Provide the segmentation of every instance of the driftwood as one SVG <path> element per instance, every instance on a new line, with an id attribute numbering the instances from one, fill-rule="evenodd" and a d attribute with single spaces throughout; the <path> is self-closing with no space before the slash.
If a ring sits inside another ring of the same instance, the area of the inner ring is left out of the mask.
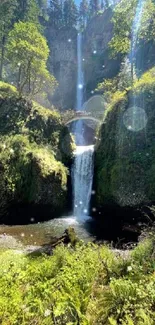
<path id="1" fill-rule="evenodd" d="M 67 244 L 72 243 L 70 244 L 75 245 L 75 243 L 76 243 L 78 239 L 77 240 L 76 234 L 74 228 L 71 227 L 67 228 L 64 232 L 64 234 L 60 237 L 59 238 L 55 237 L 51 237 L 49 246 L 54 247 L 58 245 L 64 243 L 62 244 Z"/>
<path id="2" fill-rule="evenodd" d="M 76 235 L 74 228 L 70 227 L 66 229 L 61 237 L 57 238 L 58 237 L 52 237 L 50 238 L 50 242 L 47 244 L 45 244 L 40 248 L 30 253 L 29 255 L 33 256 L 43 254 L 43 253 L 48 255 L 52 255 L 53 251 L 53 249 L 57 246 L 61 244 L 66 244 L 64 245 L 71 244 L 73 247 L 79 241 Z"/>
<path id="3" fill-rule="evenodd" d="M 141 230 L 138 226 L 134 225 L 124 225 L 122 229 L 125 231 L 132 232 L 132 233 L 136 233 L 140 234 L 141 232 Z"/>

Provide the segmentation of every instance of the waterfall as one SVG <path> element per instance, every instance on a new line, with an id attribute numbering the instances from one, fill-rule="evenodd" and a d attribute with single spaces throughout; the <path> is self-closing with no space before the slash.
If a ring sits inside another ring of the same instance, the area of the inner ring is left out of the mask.
<path id="1" fill-rule="evenodd" d="M 77 75 L 77 87 L 76 110 L 78 111 L 82 110 L 83 100 L 83 94 L 84 78 L 82 66 L 82 34 L 80 33 L 78 33 L 77 40 L 77 62 L 78 66 Z"/>
<path id="2" fill-rule="evenodd" d="M 74 199 L 74 215 L 76 215 L 79 219 L 83 219 L 84 216 L 88 216 L 89 212 L 89 207 L 92 189 L 93 175 L 93 160 L 94 146 L 92 145 L 90 146 L 77 146 L 75 158 L 74 169 L 73 181 Z"/>
<path id="3" fill-rule="evenodd" d="M 77 83 L 76 102 L 76 111 L 82 111 L 83 103 L 83 94 L 84 80 L 84 76 L 82 66 L 82 34 L 80 33 L 78 33 L 77 40 Z M 76 142 L 79 145 L 84 145 L 83 126 L 83 122 L 79 120 L 80 121 L 76 122 L 74 133 Z"/>
<path id="4" fill-rule="evenodd" d="M 72 171 L 73 191 L 74 199 L 73 197 L 74 209 L 74 215 L 79 219 L 84 220 L 89 214 L 89 208 L 91 196 L 92 189 L 93 175 L 93 159 L 94 147 L 93 145 L 85 146 L 85 141 L 83 133 L 83 122 L 79 120 L 76 124 L 74 132 L 76 144 L 77 144 L 73 169 Z M 78 64 L 77 79 L 77 94 L 76 107 L 76 111 L 81 111 L 83 104 L 83 97 L 84 77 L 82 65 L 82 34 L 78 32 L 77 41 L 77 60 Z"/>

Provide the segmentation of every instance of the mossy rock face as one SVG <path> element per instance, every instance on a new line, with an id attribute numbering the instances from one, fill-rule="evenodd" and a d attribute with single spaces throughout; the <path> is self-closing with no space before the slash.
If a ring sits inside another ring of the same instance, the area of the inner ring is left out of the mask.
<path id="1" fill-rule="evenodd" d="M 101 128 L 99 137 L 101 140 L 96 147 L 95 158 L 95 166 L 94 185 L 96 192 L 96 207 L 101 208 L 107 205 L 126 207 L 142 206 L 151 203 L 155 200 L 155 162 L 155 108 L 155 77 L 151 83 L 147 73 L 147 79 L 144 83 L 144 76 L 134 85 L 133 89 L 118 95 L 118 101 L 116 95 L 107 112 L 106 118 Z"/>
<path id="2" fill-rule="evenodd" d="M 17 95 L 17 91 L 15 86 L 14 88 L 14 86 L 4 82 L 0 81 L 0 98 L 6 96 L 8 97 L 13 95 Z"/>
<path id="3" fill-rule="evenodd" d="M 63 125 L 60 114 L 55 110 L 46 109 L 24 98 L 20 98 L 14 95 L 8 96 L 5 95 L 0 98 L 0 171 L 1 178 L 0 183 L 0 216 L 4 223 L 9 212 L 11 216 L 13 206 L 17 210 L 19 206 L 27 207 L 31 205 L 30 214 L 32 210 L 37 219 L 37 214 L 42 214 L 42 220 L 54 217 L 66 210 L 68 205 L 67 200 L 67 188 L 69 173 L 69 168 L 72 161 L 74 145 L 71 135 L 65 125 Z M 14 213 L 14 218 L 13 222 L 15 223 L 15 218 L 19 223 L 19 213 Z M 8 216 L 6 221 L 10 220 Z"/>
<path id="4" fill-rule="evenodd" d="M 0 172 L 1 176 L 0 185 L 0 215 L 5 221 L 5 217 L 9 209 L 11 212 L 11 206 L 23 205 L 26 206 L 36 206 L 36 208 L 49 206 L 50 208 L 51 217 L 61 213 L 67 206 L 67 184 L 68 170 L 61 162 L 56 160 L 50 151 L 42 146 L 38 146 L 34 143 L 30 143 L 28 137 L 20 135 L 16 135 L 11 137 L 6 137 L 4 142 L 1 142 L 0 149 Z M 46 218 L 46 214 L 42 216 Z"/>
<path id="5" fill-rule="evenodd" d="M 68 129 L 62 122 L 60 114 L 55 110 L 50 110 L 40 106 L 38 104 L 28 100 L 24 98 L 18 98 L 14 96 L 6 97 L 0 98 L 0 134 L 3 135 L 13 134 L 11 135 L 19 134 L 28 135 L 30 140 L 30 141 L 34 141 L 38 144 L 50 145 L 55 155 L 58 156 L 58 160 L 63 160 L 66 164 L 70 159 L 73 152 L 73 141 Z"/>

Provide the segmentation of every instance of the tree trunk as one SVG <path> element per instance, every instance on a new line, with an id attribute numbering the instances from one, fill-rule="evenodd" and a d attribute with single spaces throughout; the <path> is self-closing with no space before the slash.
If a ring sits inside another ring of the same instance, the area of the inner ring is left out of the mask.
<path id="1" fill-rule="evenodd" d="M 21 79 L 21 75 L 22 69 L 20 65 L 18 73 L 17 88 L 19 91 L 20 89 Z"/>
<path id="2" fill-rule="evenodd" d="M 25 77 L 23 81 L 24 82 L 20 82 L 19 89 L 19 93 L 21 96 L 24 90 L 24 88 L 26 85 L 29 86 L 29 80 L 30 82 L 29 78 L 31 71 L 30 72 L 31 66 L 31 62 L 29 61 L 27 65 L 27 68 L 25 72 L 24 70 L 24 75 Z"/>
<path id="3" fill-rule="evenodd" d="M 28 92 L 30 95 L 31 91 L 31 69 L 29 66 L 29 70 L 28 83 Z"/>
<path id="4" fill-rule="evenodd" d="M 3 69 L 4 61 L 5 47 L 5 37 L 3 34 L 2 41 L 1 55 L 0 68 L 0 78 L 2 81 L 3 77 Z"/>
<path id="5" fill-rule="evenodd" d="M 131 79 L 133 85 L 134 79 L 134 46 L 133 37 L 131 40 Z"/>

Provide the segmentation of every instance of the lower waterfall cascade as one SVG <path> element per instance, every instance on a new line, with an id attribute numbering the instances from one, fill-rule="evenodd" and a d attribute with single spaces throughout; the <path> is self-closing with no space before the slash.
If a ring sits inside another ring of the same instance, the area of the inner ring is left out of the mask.
<path id="1" fill-rule="evenodd" d="M 89 208 L 92 191 L 93 175 L 94 164 L 93 157 L 94 151 L 94 147 L 95 146 L 92 145 L 88 146 L 77 146 L 75 153 L 75 160 L 73 168 L 73 182 L 74 204 L 74 216 L 75 216 L 82 220 L 86 218 L 89 214 Z"/>

